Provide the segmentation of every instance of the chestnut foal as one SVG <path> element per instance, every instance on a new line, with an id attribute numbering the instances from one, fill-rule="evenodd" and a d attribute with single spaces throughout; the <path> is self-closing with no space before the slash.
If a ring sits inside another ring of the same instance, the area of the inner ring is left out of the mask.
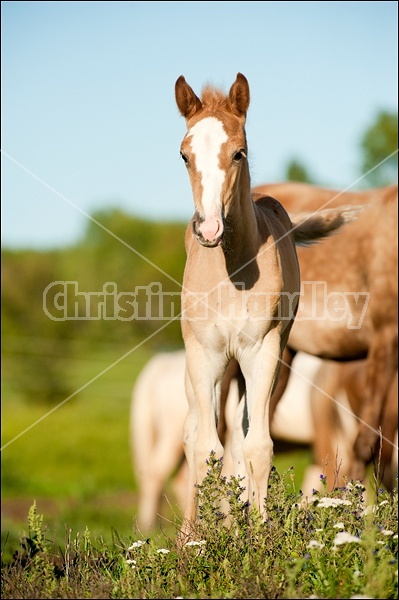
<path id="1" fill-rule="evenodd" d="M 236 475 L 246 477 L 250 503 L 265 517 L 265 501 L 273 453 L 269 424 L 269 402 L 278 378 L 280 361 L 297 311 L 300 286 L 300 276 L 295 244 L 310 243 L 328 235 L 353 218 L 358 211 L 352 207 L 333 209 L 305 216 L 294 225 L 282 205 L 273 198 L 265 196 L 252 200 L 245 125 L 250 96 L 247 79 L 239 72 L 227 95 L 207 85 L 200 100 L 181 75 L 175 83 L 175 95 L 178 108 L 186 120 L 187 130 L 181 145 L 181 156 L 186 165 L 192 189 L 195 211 L 186 233 L 187 260 L 183 280 L 182 303 L 182 331 L 186 352 L 186 368 L 185 383 L 189 409 L 185 423 L 183 440 L 188 466 L 188 490 L 182 533 L 190 534 L 190 525 L 197 513 L 195 484 L 201 483 L 208 469 L 206 461 L 212 450 L 218 458 L 224 454 L 217 432 L 217 423 L 220 413 L 221 382 L 229 361 L 236 358 L 245 379 L 249 427 L 245 436 L 232 442 Z"/>

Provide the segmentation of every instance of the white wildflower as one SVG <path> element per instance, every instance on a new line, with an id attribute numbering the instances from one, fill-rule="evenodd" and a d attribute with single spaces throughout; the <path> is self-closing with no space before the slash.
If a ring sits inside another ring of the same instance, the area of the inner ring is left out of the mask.
<path id="1" fill-rule="evenodd" d="M 334 498 L 322 497 L 319 502 L 318 507 L 324 507 L 328 508 L 331 507 L 335 507 L 343 505 L 349 505 L 353 504 L 348 500 L 345 500 L 337 498 Z"/>
<path id="2" fill-rule="evenodd" d="M 299 503 L 295 503 L 290 507 L 293 509 L 303 509 L 308 507 L 308 505 L 318 500 L 318 496 L 312 496 L 310 497 L 306 496 Z"/>
<path id="3" fill-rule="evenodd" d="M 170 552 L 168 549 L 161 548 L 157 550 L 157 553 L 162 554 L 166 554 Z"/>
<path id="4" fill-rule="evenodd" d="M 344 524 L 341 522 L 339 522 L 334 525 L 332 526 L 335 527 L 333 528 L 344 529 Z"/>
<path id="5" fill-rule="evenodd" d="M 364 485 L 362 483 L 358 482 L 347 482 L 345 487 L 350 490 L 351 489 L 355 488 L 364 489 Z"/>
<path id="6" fill-rule="evenodd" d="M 344 531 L 341 531 L 336 534 L 334 541 L 333 539 L 333 544 L 337 546 L 338 545 L 342 545 L 342 544 L 355 542 L 358 543 L 360 542 L 360 538 L 356 536 L 354 536 L 349 533 Z"/>
<path id="7" fill-rule="evenodd" d="M 131 559 L 126 559 L 127 564 L 131 565 L 133 569 L 134 567 L 135 569 L 136 562 L 135 560 Z"/>
<path id="8" fill-rule="evenodd" d="M 389 536 L 394 534 L 394 532 L 390 530 L 381 530 L 381 533 L 386 536 Z"/>
<path id="9" fill-rule="evenodd" d="M 307 547 L 310 548 L 315 548 L 322 549 L 324 546 L 324 544 L 315 540 L 310 540 Z"/>
<path id="10" fill-rule="evenodd" d="M 128 550 L 132 550 L 140 547 L 144 545 L 145 545 L 146 542 L 141 540 L 139 540 L 135 542 L 128 548 Z"/>
<path id="11" fill-rule="evenodd" d="M 184 547 L 191 546 L 202 546 L 206 544 L 206 541 L 204 540 L 200 540 L 202 541 L 190 541 L 185 544 Z"/>

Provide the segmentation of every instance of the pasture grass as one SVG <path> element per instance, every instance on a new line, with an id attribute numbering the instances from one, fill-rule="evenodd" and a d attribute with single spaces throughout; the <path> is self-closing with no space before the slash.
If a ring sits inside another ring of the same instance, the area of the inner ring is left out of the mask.
<path id="1" fill-rule="evenodd" d="M 241 598 L 350 597 L 358 593 L 374 598 L 397 598 L 397 493 L 392 496 L 376 487 L 371 499 L 377 507 L 377 512 L 365 515 L 358 488 L 332 494 L 333 498 L 341 495 L 353 503 L 323 508 L 312 503 L 301 508 L 300 486 L 304 471 L 311 459 L 310 450 L 276 453 L 268 501 L 269 521 L 263 525 L 240 501 L 238 495 L 240 482 L 220 480 L 217 465 L 210 456 L 210 474 L 199 490 L 202 517 L 193 532 L 195 541 L 205 543 L 184 547 L 178 537 L 182 514 L 174 503 L 172 488 L 168 486 L 163 503 L 162 518 L 148 540 L 142 536 L 136 525 L 137 489 L 131 464 L 128 427 L 131 392 L 137 375 L 152 353 L 150 349 L 140 348 L 120 362 L 116 362 L 130 348 L 102 349 L 84 349 L 80 357 L 65 361 L 64 372 L 73 389 L 81 391 L 56 410 L 45 416 L 54 407 L 21 397 L 5 374 L 3 379 L 2 428 L 2 545 L 3 598 Z M 214 507 L 214 500 L 227 497 L 228 510 L 234 523 L 229 526 Z M 334 541 L 340 521 L 346 532 L 359 537 L 360 541 L 336 545 Z M 325 491 L 319 497 L 330 497 Z"/>
<path id="2" fill-rule="evenodd" d="M 82 391 L 51 413 L 54 406 L 37 402 L 34 397 L 24 398 L 13 388 L 7 368 L 4 373 L 2 396 L 2 536 L 3 558 L 8 561 L 19 546 L 20 531 L 24 528 L 29 507 L 36 501 L 38 509 L 45 514 L 49 534 L 63 547 L 65 531 L 70 529 L 75 533 L 88 527 L 92 535 L 111 543 L 115 529 L 122 536 L 131 536 L 137 515 L 137 486 L 132 468 L 129 443 L 129 417 L 131 394 L 137 375 L 153 353 L 154 349 L 140 348 L 107 371 L 105 370 L 129 350 L 128 346 L 98 346 L 91 348 L 82 344 L 78 353 L 67 359 L 64 366 L 64 374 L 73 390 Z M 281 473 L 294 464 L 298 489 L 304 470 L 311 459 L 310 449 L 299 449 L 277 454 L 275 464 Z M 172 486 L 167 485 L 161 511 L 163 516 L 153 533 L 163 531 L 173 534 L 174 529 L 168 520 L 173 520 L 175 514 L 181 516 L 176 504 Z"/>
<path id="3" fill-rule="evenodd" d="M 143 538 L 138 531 L 127 537 L 114 533 L 112 541 L 106 542 L 100 537 L 94 537 L 87 527 L 79 532 L 66 531 L 63 549 L 48 538 L 43 516 L 38 513 L 35 503 L 29 509 L 27 531 L 22 534 L 19 549 L 11 561 L 3 566 L 3 598 L 370 598 L 397 598 L 397 534 L 398 504 L 397 489 L 392 495 L 376 486 L 371 504 L 366 507 L 363 499 L 364 487 L 360 482 L 348 482 L 345 488 L 327 494 L 325 486 L 310 498 L 305 498 L 292 487 L 292 469 L 280 475 L 275 468 L 271 474 L 267 501 L 268 519 L 266 523 L 240 499 L 242 481 L 235 478 L 220 478 L 221 463 L 211 455 L 208 461 L 209 470 L 206 478 L 198 488 L 200 518 L 192 528 L 191 541 L 179 535 L 180 520 L 175 519 L 173 534 Z"/>
<path id="4" fill-rule="evenodd" d="M 34 397 L 27 399 L 16 393 L 6 375 L 3 380 L 2 423 L 2 540 L 8 537 L 5 553 L 14 552 L 19 530 L 26 520 L 27 510 L 35 499 L 48 516 L 48 522 L 58 539 L 62 539 L 66 527 L 78 531 L 88 525 L 94 534 L 112 538 L 112 528 L 119 528 L 121 533 L 127 535 L 131 532 L 135 514 L 136 484 L 132 468 L 129 441 L 129 415 L 131 395 L 135 379 L 145 363 L 151 355 L 150 351 L 142 349 L 125 358 L 108 371 L 105 370 L 128 351 L 128 346 L 114 349 L 83 349 L 80 359 L 69 360 L 65 366 L 65 377 L 70 380 L 72 390 L 82 390 L 51 413 L 53 406 L 35 401 Z"/>

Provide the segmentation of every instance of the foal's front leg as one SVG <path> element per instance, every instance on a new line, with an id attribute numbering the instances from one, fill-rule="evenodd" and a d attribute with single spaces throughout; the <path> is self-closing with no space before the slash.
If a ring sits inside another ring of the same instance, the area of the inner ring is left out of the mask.
<path id="1" fill-rule="evenodd" d="M 189 406 L 189 410 L 184 429 L 184 445 L 188 466 L 188 486 L 183 531 L 189 532 L 190 523 L 195 519 L 197 512 L 197 505 L 195 484 L 200 484 L 206 475 L 208 469 L 207 460 L 210 455 L 211 451 L 215 452 L 216 458 L 221 458 L 223 454 L 223 447 L 219 439 L 217 428 L 217 421 L 220 409 L 221 381 L 226 365 L 217 356 L 210 360 L 200 345 L 194 341 L 186 346 L 186 392 Z"/>

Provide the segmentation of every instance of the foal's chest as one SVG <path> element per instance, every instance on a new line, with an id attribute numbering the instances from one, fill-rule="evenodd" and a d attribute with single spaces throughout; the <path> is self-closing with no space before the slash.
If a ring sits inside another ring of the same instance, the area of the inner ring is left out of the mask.
<path id="1" fill-rule="evenodd" d="M 262 289 L 256 286 L 248 291 L 243 284 L 233 284 L 228 278 L 215 283 L 211 274 L 207 285 L 203 285 L 195 291 L 185 286 L 182 298 L 183 319 L 200 343 L 216 347 L 240 347 L 257 344 L 262 340 L 272 326 L 274 320 L 280 321 L 283 308 L 281 291 L 266 288 Z"/>

